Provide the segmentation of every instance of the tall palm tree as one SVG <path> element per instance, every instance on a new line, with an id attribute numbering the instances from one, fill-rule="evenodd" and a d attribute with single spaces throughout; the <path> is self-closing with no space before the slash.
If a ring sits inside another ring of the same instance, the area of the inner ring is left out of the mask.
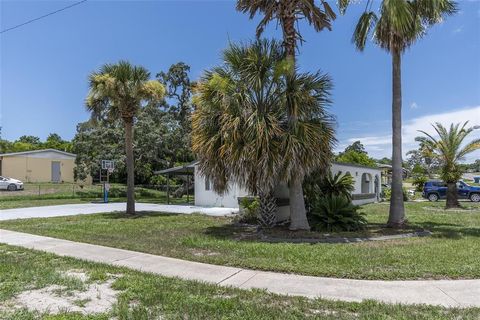
<path id="1" fill-rule="evenodd" d="M 368 0 L 364 12 L 359 19 L 352 39 L 357 48 L 361 51 L 365 48 L 367 38 L 373 32 L 373 40 L 377 45 L 391 54 L 392 58 L 392 192 L 388 223 L 389 227 L 399 227 L 405 224 L 406 219 L 403 199 L 402 178 L 402 139 L 401 132 L 402 122 L 401 118 L 402 100 L 401 73 L 401 57 L 405 50 L 411 46 L 426 33 L 427 28 L 442 21 L 445 16 L 454 14 L 457 10 L 456 2 L 449 0 L 383 0 L 379 5 L 379 16 L 372 10 L 373 0 Z"/>
<path id="2" fill-rule="evenodd" d="M 206 178 L 212 180 L 214 189 L 220 193 L 227 190 L 229 181 L 234 181 L 245 187 L 252 193 L 268 199 L 279 182 L 287 182 L 293 174 L 304 175 L 319 167 L 327 169 L 332 153 L 332 147 L 335 142 L 333 124 L 333 119 L 324 108 L 330 103 L 331 82 L 328 76 L 317 73 L 295 73 L 294 77 L 287 76 L 290 68 L 289 63 L 284 57 L 282 45 L 276 41 L 259 40 L 249 45 L 231 45 L 223 54 L 223 65 L 206 72 L 197 85 L 194 100 L 197 107 L 192 117 L 192 147 L 200 161 L 199 168 Z M 287 96 L 287 87 L 292 95 L 290 103 L 295 106 L 298 130 L 292 131 L 289 127 Z M 321 157 L 311 156 L 320 153 Z"/>
<path id="3" fill-rule="evenodd" d="M 320 1 L 320 6 L 317 6 L 314 0 L 237 0 L 237 10 L 248 13 L 252 19 L 257 13 L 264 15 L 257 27 L 257 37 L 260 37 L 268 23 L 275 20 L 280 24 L 283 34 L 283 43 L 285 56 L 290 63 L 291 68 L 289 77 L 295 78 L 295 59 L 298 42 L 303 40 L 297 26 L 298 20 L 305 19 L 317 32 L 326 28 L 331 31 L 331 23 L 337 16 L 329 4 L 325 1 Z M 296 230 L 305 230 L 310 228 L 307 220 L 302 185 L 304 179 L 301 170 L 296 173 L 294 169 L 289 180 L 289 189 L 291 224 L 289 229 Z M 298 131 L 296 111 L 293 102 L 292 95 L 288 92 L 293 92 L 294 88 L 287 89 L 287 108 L 290 130 L 294 131 Z M 351 0 L 340 0 L 338 3 L 341 13 L 345 10 Z M 321 154 L 316 153 L 308 155 L 311 157 L 318 156 Z M 290 166 L 296 165 L 291 162 Z"/>
<path id="4" fill-rule="evenodd" d="M 429 134 L 424 131 L 420 131 L 425 135 L 424 143 L 428 148 L 434 152 L 441 162 L 441 177 L 447 184 L 447 193 L 446 208 L 453 208 L 461 206 L 458 201 L 456 183 L 461 178 L 462 172 L 458 162 L 464 158 L 467 154 L 480 149 L 480 139 L 476 139 L 462 147 L 462 144 L 466 137 L 475 129 L 474 127 L 466 128 L 468 121 L 461 126 L 461 124 L 451 124 L 449 130 L 438 122 L 433 126 L 439 137 L 438 139 Z"/>
<path id="5" fill-rule="evenodd" d="M 134 66 L 126 61 L 121 61 L 115 64 L 105 64 L 97 71 L 92 72 L 89 77 L 89 84 L 90 90 L 86 100 L 87 109 L 91 112 L 93 118 L 102 118 L 112 120 L 122 119 L 124 124 L 125 132 L 125 142 L 127 177 L 127 203 L 126 210 L 127 214 L 135 214 L 134 185 L 133 131 L 134 120 L 137 115 L 140 108 L 147 102 L 160 102 L 163 98 L 165 93 L 165 89 L 158 81 L 150 80 L 150 73 L 144 68 L 140 66 Z"/>

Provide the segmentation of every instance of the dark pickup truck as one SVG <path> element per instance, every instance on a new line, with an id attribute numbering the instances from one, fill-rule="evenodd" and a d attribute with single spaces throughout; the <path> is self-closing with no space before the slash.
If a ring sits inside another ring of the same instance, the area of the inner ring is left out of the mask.
<path id="1" fill-rule="evenodd" d="M 442 181 L 435 180 L 431 181 L 427 181 L 424 185 L 422 196 L 430 201 L 436 201 L 446 198 L 447 190 L 447 185 Z M 457 193 L 459 199 L 469 199 L 474 202 L 480 202 L 480 187 L 471 186 L 460 180 L 457 184 Z"/>

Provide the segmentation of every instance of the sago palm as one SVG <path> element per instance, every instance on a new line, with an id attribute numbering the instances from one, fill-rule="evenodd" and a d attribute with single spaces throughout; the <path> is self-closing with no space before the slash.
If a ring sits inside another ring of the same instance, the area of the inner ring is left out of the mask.
<path id="1" fill-rule="evenodd" d="M 157 81 L 149 80 L 150 74 L 146 69 L 140 66 L 134 66 L 126 61 L 121 61 L 115 64 L 105 64 L 97 71 L 91 73 L 89 77 L 89 84 L 90 90 L 86 100 L 87 109 L 92 112 L 92 118 L 102 118 L 112 120 L 122 119 L 125 127 L 125 144 L 127 175 L 127 205 L 126 210 L 127 214 L 135 214 L 134 185 L 133 131 L 134 120 L 143 104 L 147 102 L 159 102 L 163 99 L 165 91 L 164 87 Z"/>
<path id="2" fill-rule="evenodd" d="M 265 27 L 272 21 L 277 21 L 282 28 L 283 36 L 283 40 L 284 54 L 290 64 L 290 72 L 287 76 L 292 77 L 292 81 L 287 81 L 287 85 L 294 82 L 295 74 L 296 70 L 295 65 L 295 58 L 298 42 L 302 40 L 301 34 L 298 29 L 298 21 L 304 19 L 318 31 L 325 29 L 331 29 L 332 22 L 337 17 L 331 6 L 325 1 L 320 1 L 318 6 L 314 0 L 237 0 L 237 10 L 249 14 L 251 19 L 257 14 L 264 15 L 257 27 L 257 38 L 263 33 Z M 292 170 L 292 174 L 289 178 L 290 206 L 291 224 L 290 228 L 293 230 L 309 229 L 306 213 L 302 185 L 304 176 L 300 167 L 298 171 Z M 289 123 L 289 128 L 292 132 L 293 137 L 299 133 L 297 123 L 297 107 L 294 103 L 293 98 L 293 93 L 296 88 L 287 88 L 287 115 Z M 338 3 L 341 12 L 343 12 L 351 0 L 340 0 Z M 315 153 L 307 155 L 313 157 L 319 156 Z M 288 165 L 292 168 L 296 164 L 292 162 Z"/>
<path id="3" fill-rule="evenodd" d="M 392 227 L 400 227 L 406 222 L 403 198 L 402 183 L 402 139 L 401 132 L 402 122 L 401 118 L 402 98 L 401 75 L 401 57 L 404 52 L 426 33 L 427 28 L 442 21 L 445 16 L 454 14 L 457 10 L 456 2 L 449 0 L 382 0 L 379 5 L 379 16 L 372 8 L 374 1 L 368 0 L 366 4 L 366 10 L 360 17 L 353 36 L 353 41 L 359 50 L 364 50 L 368 36 L 373 33 L 373 40 L 377 45 L 391 54 L 392 58 L 392 193 L 388 223 Z"/>
<path id="4" fill-rule="evenodd" d="M 449 130 L 440 123 L 436 123 L 433 127 L 438 135 L 438 139 L 423 131 L 421 131 L 425 136 L 424 144 L 436 154 L 441 164 L 441 177 L 447 184 L 447 193 L 446 208 L 450 208 L 459 207 L 456 185 L 457 181 L 461 178 L 462 172 L 459 163 L 467 154 L 480 149 L 480 139 L 476 139 L 467 144 L 462 147 L 464 140 L 474 129 L 474 127 L 466 128 L 468 121 L 461 125 L 460 123 L 456 124 L 451 124 Z"/>
<path id="5" fill-rule="evenodd" d="M 304 175 L 319 167 L 327 168 L 332 154 L 331 149 L 335 142 L 332 118 L 325 109 L 329 102 L 331 82 L 328 76 L 317 73 L 313 74 L 307 73 L 297 74 L 293 77 L 286 76 L 290 68 L 289 63 L 284 57 L 281 44 L 273 41 L 260 40 L 250 45 L 231 45 L 223 54 L 223 65 L 206 72 L 197 85 L 195 98 L 196 110 L 193 114 L 192 131 L 192 146 L 200 161 L 199 168 L 204 175 L 213 181 L 214 190 L 221 193 L 228 189 L 228 182 L 236 182 L 245 187 L 254 194 L 270 195 L 279 183 L 288 181 L 293 174 Z M 289 125 L 287 99 L 287 88 L 293 88 L 292 103 L 296 106 L 297 130 L 291 131 Z"/>

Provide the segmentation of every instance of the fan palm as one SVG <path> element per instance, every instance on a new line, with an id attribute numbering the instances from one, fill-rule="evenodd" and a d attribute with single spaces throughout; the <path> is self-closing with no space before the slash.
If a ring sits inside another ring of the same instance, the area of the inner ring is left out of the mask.
<path id="1" fill-rule="evenodd" d="M 92 113 L 92 117 L 106 119 L 112 121 L 122 119 L 124 124 L 125 132 L 125 143 L 127 175 L 127 205 L 126 210 L 127 214 L 135 214 L 134 191 L 134 170 L 133 147 L 133 133 L 134 119 L 145 102 L 159 102 L 163 99 L 165 91 L 164 87 L 157 81 L 149 80 L 150 74 L 146 69 L 140 66 L 134 66 L 126 61 L 121 61 L 116 64 L 105 64 L 97 71 L 92 72 L 89 77 L 89 84 L 90 90 L 86 100 L 87 109 Z"/>
<path id="2" fill-rule="evenodd" d="M 447 193 L 446 208 L 450 208 L 459 207 L 456 186 L 457 181 L 461 178 L 462 172 L 458 162 L 464 158 L 467 154 L 480 149 L 480 139 L 476 139 L 462 147 L 462 144 L 465 139 L 475 128 L 466 128 L 468 121 L 461 126 L 461 124 L 451 124 L 449 130 L 438 122 L 433 126 L 439 137 L 438 139 L 429 134 L 424 131 L 420 131 L 426 136 L 423 142 L 428 148 L 434 152 L 441 162 L 441 177 L 447 184 Z"/>
<path id="3" fill-rule="evenodd" d="M 406 222 L 402 186 L 402 143 L 401 128 L 402 124 L 401 117 L 402 100 L 401 83 L 401 57 L 405 50 L 411 46 L 426 33 L 427 28 L 442 21 L 445 16 L 454 14 L 457 10 L 456 2 L 449 0 L 383 0 L 379 5 L 379 16 L 372 10 L 373 0 L 367 0 L 366 9 L 359 19 L 353 37 L 353 41 L 358 49 L 362 51 L 365 47 L 367 38 L 373 32 L 373 40 L 377 45 L 391 54 L 392 58 L 392 131 L 392 193 L 388 223 L 392 227 L 398 227 Z"/>
<path id="4" fill-rule="evenodd" d="M 224 64 L 206 72 L 196 87 L 195 103 L 197 108 L 192 117 L 192 148 L 200 160 L 199 169 L 207 178 L 212 180 L 214 189 L 221 194 L 228 189 L 228 182 L 234 181 L 245 187 L 254 194 L 269 196 L 280 182 L 286 182 L 296 173 L 303 176 L 318 167 L 327 168 L 332 154 L 331 149 L 335 141 L 332 117 L 325 111 L 325 106 L 329 104 L 331 82 L 328 76 L 318 73 L 312 74 L 308 73 L 296 74 L 292 77 L 285 76 L 291 66 L 284 56 L 281 44 L 275 41 L 260 40 L 249 45 L 231 45 L 223 54 Z M 291 101 L 295 106 L 298 130 L 292 131 L 289 127 L 287 97 L 287 88 L 293 88 Z"/>
<path id="5" fill-rule="evenodd" d="M 304 19 L 318 31 L 325 29 L 331 30 L 332 21 L 336 19 L 336 15 L 330 5 L 325 1 L 320 1 L 320 6 L 317 6 L 314 0 L 237 0 L 237 10 L 249 14 L 252 19 L 257 13 L 264 15 L 257 27 L 257 37 L 260 37 L 268 23 L 274 20 L 280 24 L 283 34 L 283 40 L 284 54 L 290 64 L 291 69 L 287 76 L 293 79 L 287 83 L 295 84 L 295 55 L 298 43 L 302 38 L 298 28 L 297 21 Z M 305 205 L 302 187 L 304 176 L 300 167 L 298 171 L 291 170 L 292 174 L 289 178 L 290 205 L 291 225 L 291 230 L 309 229 L 308 221 L 306 215 Z M 289 123 L 289 129 L 293 131 L 292 136 L 299 135 L 297 123 L 297 111 L 293 96 L 296 88 L 287 88 L 287 115 Z M 339 0 L 338 4 L 341 12 L 343 12 L 349 4 L 350 0 Z M 308 155 L 310 157 L 316 157 L 316 152 Z M 294 161 L 288 165 L 291 167 L 295 166 Z M 291 161 L 295 160 L 292 156 Z"/>

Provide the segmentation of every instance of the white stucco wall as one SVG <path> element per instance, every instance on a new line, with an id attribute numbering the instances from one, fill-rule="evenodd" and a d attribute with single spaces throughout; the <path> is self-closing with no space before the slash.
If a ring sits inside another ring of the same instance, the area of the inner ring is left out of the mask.
<path id="1" fill-rule="evenodd" d="M 248 196 L 248 191 L 235 183 L 231 184 L 229 189 L 224 195 L 220 195 L 213 191 L 212 184 L 210 190 L 206 190 L 205 178 L 200 175 L 197 166 L 195 166 L 195 173 L 194 184 L 195 190 L 195 205 L 202 206 L 211 206 L 218 207 L 239 208 L 238 197 Z M 348 172 L 351 174 L 355 181 L 353 194 L 362 194 L 362 175 L 365 173 L 370 175 L 370 181 L 368 184 L 368 192 L 363 193 L 375 193 L 374 183 L 377 175 L 379 180 L 377 193 L 381 194 L 381 171 L 380 169 L 337 163 L 333 163 L 331 167 L 332 174 L 335 174 L 340 171 L 345 174 Z M 275 189 L 275 196 L 278 198 L 289 198 L 288 187 L 283 184 Z M 279 207 L 279 220 L 283 220 L 289 217 L 289 206 Z M 353 202 L 358 205 L 377 201 L 377 198 L 370 199 L 354 200 Z"/>
<path id="2" fill-rule="evenodd" d="M 345 174 L 348 172 L 351 174 L 355 181 L 353 194 L 377 193 L 379 196 L 381 192 L 381 169 L 359 166 L 353 164 L 333 163 L 331 167 L 332 174 L 335 174 L 340 171 Z M 359 205 L 373 202 L 378 201 L 378 197 L 373 199 L 368 199 L 354 200 L 353 203 Z M 365 183 L 365 190 L 362 190 L 362 178 L 363 174 L 367 174 L 367 176 L 370 181 L 368 183 Z M 377 190 L 375 190 L 375 177 L 379 178 L 378 179 L 378 183 Z"/>
<path id="3" fill-rule="evenodd" d="M 215 192 L 211 183 L 211 189 L 206 191 L 205 178 L 198 173 L 199 171 L 196 165 L 195 167 L 194 189 L 195 195 L 195 205 L 200 206 L 218 207 L 235 208 L 239 207 L 238 201 L 238 197 L 242 197 L 248 195 L 248 192 L 244 189 L 235 184 L 230 185 L 229 190 L 222 196 Z"/>

